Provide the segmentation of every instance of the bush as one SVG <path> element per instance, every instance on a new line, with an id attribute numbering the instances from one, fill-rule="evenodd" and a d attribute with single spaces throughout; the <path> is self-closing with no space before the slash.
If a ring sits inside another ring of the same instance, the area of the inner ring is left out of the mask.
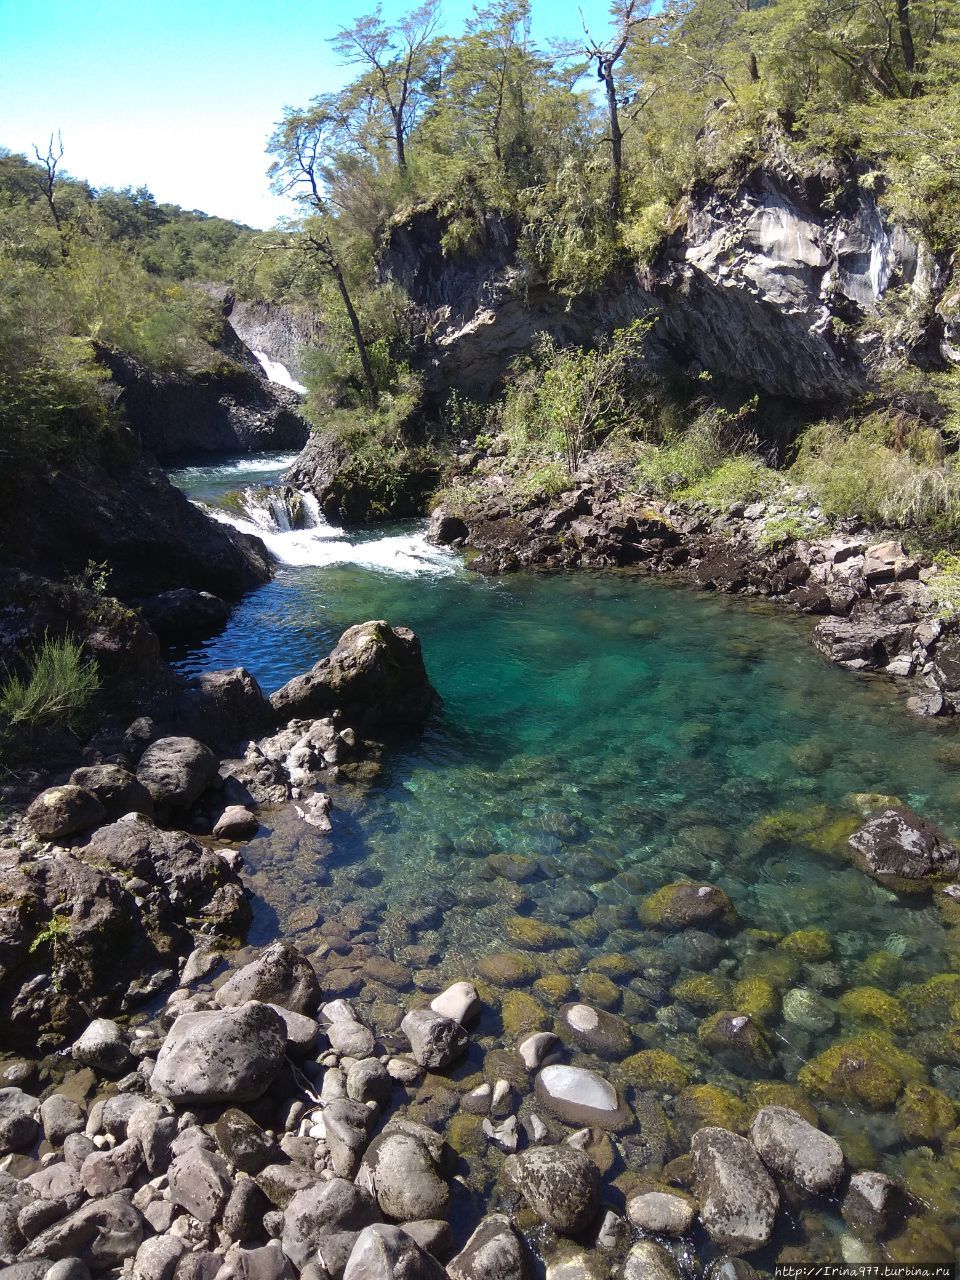
<path id="1" fill-rule="evenodd" d="M 791 474 L 810 489 L 828 515 L 839 517 L 859 517 L 868 523 L 900 529 L 914 528 L 934 530 L 948 536 L 960 534 L 960 473 L 952 461 L 918 461 L 911 453 L 885 444 L 879 432 L 869 426 L 850 431 L 833 424 L 823 424 L 810 429 L 802 439 Z"/>
<path id="2" fill-rule="evenodd" d="M 25 679 L 13 675 L 0 690 L 0 713 L 12 726 L 25 725 L 32 729 L 57 723 L 73 728 L 80 724 L 99 686 L 97 668 L 92 659 L 84 658 L 81 644 L 68 636 L 60 640 L 45 639 L 31 660 Z"/>
<path id="3" fill-rule="evenodd" d="M 676 497 L 701 502 L 719 511 L 735 504 L 772 498 L 782 487 L 782 476 L 766 465 L 756 451 L 756 440 L 738 425 L 742 415 L 731 415 L 718 408 L 702 412 L 685 434 L 664 446 L 644 448 L 636 467 L 636 478 L 641 487 L 664 497 Z"/>

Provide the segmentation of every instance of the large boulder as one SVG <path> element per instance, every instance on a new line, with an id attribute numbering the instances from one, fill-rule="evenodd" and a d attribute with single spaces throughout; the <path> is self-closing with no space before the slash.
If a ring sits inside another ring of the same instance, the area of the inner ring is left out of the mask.
<path id="1" fill-rule="evenodd" d="M 328 1181 L 318 1182 L 296 1193 L 284 1208 L 281 1242 L 284 1254 L 300 1269 L 310 1260 L 325 1237 L 335 1232 L 350 1231 L 357 1232 L 378 1220 L 376 1203 L 367 1191 L 342 1178 L 334 1178 Z"/>
<path id="2" fill-rule="evenodd" d="M 319 985 L 314 969 L 306 958 L 291 944 L 281 940 L 268 947 L 254 960 L 233 974 L 217 991 L 216 1000 L 221 1007 L 232 1007 L 253 1000 L 275 1005 L 306 1015 L 313 1015 L 319 1006 L 321 995 Z"/>
<path id="3" fill-rule="evenodd" d="M 377 1137 L 364 1154 L 360 1178 L 372 1191 L 384 1216 L 400 1222 L 427 1219 L 439 1219 L 445 1215 L 449 1199 L 449 1189 L 437 1172 L 430 1152 L 422 1141 L 411 1132 L 389 1131 Z"/>
<path id="4" fill-rule="evenodd" d="M 749 1141 L 727 1130 L 713 1126 L 695 1132 L 691 1145 L 695 1178 L 695 1192 L 701 1206 L 701 1219 L 713 1242 L 732 1253 L 745 1253 L 762 1247 L 770 1240 L 779 1204 L 777 1188 Z"/>
<path id="5" fill-rule="evenodd" d="M 313 494 L 326 518 L 334 523 L 352 525 L 421 515 L 441 479 L 435 456 L 428 450 L 407 448 L 400 466 L 371 467 L 355 454 L 348 443 L 336 432 L 315 432 L 283 479 L 293 489 Z"/>
<path id="6" fill-rule="evenodd" d="M 189 737 L 169 737 L 160 739 L 148 746 L 138 764 L 137 777 L 150 794 L 155 805 L 180 810 L 189 809 L 206 789 L 219 779 L 219 762 L 211 750 L 201 742 Z"/>
<path id="7" fill-rule="evenodd" d="M 94 794 L 80 786 L 69 784 L 47 788 L 35 798 L 26 811 L 26 821 L 38 837 L 45 840 L 60 840 L 73 834 L 95 827 L 105 820 L 106 814 L 104 807 Z"/>
<path id="8" fill-rule="evenodd" d="M 597 1216 L 600 1204 L 599 1190 L 600 1182 L 598 1167 L 583 1151 L 564 1145 L 535 1147 L 521 1153 L 508 1156 L 503 1166 L 505 1176 L 542 1220 L 562 1234 L 575 1235 L 587 1228 Z"/>
<path id="9" fill-rule="evenodd" d="M 526 1252 L 522 1240 L 514 1229 L 508 1216 L 501 1214 L 492 1214 L 484 1218 L 459 1252 L 447 1265 L 447 1274 L 451 1280 L 527 1280 L 528 1272 Z"/>
<path id="10" fill-rule="evenodd" d="M 446 1274 L 442 1266 L 414 1240 L 412 1236 L 400 1228 L 381 1224 L 376 1224 L 364 1229 L 355 1242 L 343 1274 L 343 1280 L 446 1280 Z"/>
<path id="11" fill-rule="evenodd" d="M 159 593 L 136 602 L 140 611 L 157 635 L 166 643 L 203 640 L 218 633 L 230 618 L 231 605 L 209 592 L 182 587 Z"/>
<path id="12" fill-rule="evenodd" d="M 183 1014 L 174 1022 L 160 1050 L 150 1083 L 152 1090 L 178 1103 L 205 1105 L 221 1102 L 235 1103 L 253 1101 L 263 1094 L 284 1064 L 287 1038 L 285 1025 L 280 1015 L 266 1004 L 252 1001 L 233 1009 Z"/>
<path id="13" fill-rule="evenodd" d="M 74 1212 L 56 1222 L 35 1236 L 21 1253 L 23 1259 L 47 1259 L 53 1261 L 79 1257 L 92 1272 L 110 1271 L 136 1255 L 144 1235 L 144 1223 L 139 1211 L 121 1194 L 117 1193 L 90 1200 Z"/>
<path id="14" fill-rule="evenodd" d="M 221 1155 L 198 1145 L 192 1145 L 175 1158 L 168 1169 L 169 1197 L 172 1203 L 184 1208 L 202 1223 L 215 1221 L 223 1211 L 231 1191 L 230 1170 Z"/>
<path id="15" fill-rule="evenodd" d="M 630 1113 L 619 1098 L 616 1088 L 607 1080 L 591 1069 L 563 1064 L 546 1065 L 536 1077 L 536 1095 L 545 1107 L 564 1122 L 613 1129 L 622 1127 Z"/>
<path id="16" fill-rule="evenodd" d="M 81 788 L 95 796 L 102 805 L 108 820 L 115 820 L 131 812 L 153 815 L 153 801 L 148 791 L 125 766 L 113 762 L 77 768 L 70 777 L 71 785 Z"/>
<path id="17" fill-rule="evenodd" d="M 850 836 L 848 844 L 856 864 L 878 882 L 890 888 L 910 892 L 923 892 L 938 882 L 955 878 L 960 874 L 960 852 L 937 827 L 905 807 L 891 807 L 870 819 Z"/>
<path id="18" fill-rule="evenodd" d="M 384 621 L 371 621 L 351 627 L 344 634 L 331 654 L 316 664 L 310 672 L 294 678 L 272 695 L 270 700 L 278 719 L 319 719 L 339 708 L 351 723 L 388 729 L 421 726 L 438 700 L 425 671 L 419 641 L 413 632 L 403 627 L 394 628 Z"/>
<path id="19" fill-rule="evenodd" d="M 36 1118 L 40 1100 L 16 1087 L 0 1088 L 0 1156 L 12 1151 L 24 1151 L 32 1145 L 37 1135 L 38 1127 Z"/>
<path id="20" fill-rule="evenodd" d="M 841 1147 L 834 1139 L 816 1128 L 796 1112 L 786 1107 L 771 1105 L 759 1109 L 752 1123 L 749 1135 L 763 1162 L 775 1175 L 812 1194 L 826 1194 L 840 1183 L 844 1170 L 844 1159 Z"/>
<path id="21" fill-rule="evenodd" d="M 219 748 L 227 749 L 258 737 L 269 729 L 273 720 L 273 711 L 270 703 L 256 679 L 243 667 L 202 673 L 187 689 L 178 713 L 178 721 L 186 731 Z"/>

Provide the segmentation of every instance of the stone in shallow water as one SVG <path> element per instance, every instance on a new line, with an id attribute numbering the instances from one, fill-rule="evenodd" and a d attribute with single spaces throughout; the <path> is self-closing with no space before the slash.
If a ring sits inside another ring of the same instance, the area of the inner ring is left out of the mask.
<path id="1" fill-rule="evenodd" d="M 779 1196 L 776 1187 L 751 1144 L 745 1139 L 719 1127 L 707 1127 L 695 1133 L 691 1145 L 695 1176 L 695 1191 L 701 1206 L 701 1217 L 709 1235 L 715 1243 L 735 1253 L 748 1252 L 766 1245 L 772 1233 L 779 1204 Z"/>
<path id="2" fill-rule="evenodd" d="M 765 1165 L 776 1175 L 813 1194 L 826 1194 L 838 1184 L 844 1173 L 844 1154 L 836 1140 L 814 1127 L 796 1112 L 787 1107 L 773 1105 L 760 1108 L 751 1125 L 750 1137 Z"/>
<path id="3" fill-rule="evenodd" d="M 429 1010 L 411 1010 L 401 1021 L 401 1030 L 410 1043 L 414 1057 L 421 1066 L 432 1069 L 445 1067 L 463 1055 L 467 1047 L 468 1035 L 460 1023 Z"/>
<path id="4" fill-rule="evenodd" d="M 823 1033 L 831 1029 L 836 1021 L 836 1015 L 830 1004 L 819 994 L 808 988 L 791 988 L 784 997 L 782 1007 L 785 1020 L 806 1030 L 816 1033 Z"/>
<path id="5" fill-rule="evenodd" d="M 480 1014 L 481 1002 L 475 986 L 468 981 L 459 981 L 434 998 L 430 1005 L 431 1010 L 466 1026 L 475 1021 Z"/>
<path id="6" fill-rule="evenodd" d="M 579 1124 L 590 1124 L 608 1128 L 617 1128 L 624 1124 L 628 1114 L 626 1107 L 622 1104 L 615 1087 L 597 1073 L 587 1068 L 557 1064 L 544 1067 L 536 1078 L 536 1093 L 541 1102 L 560 1119 Z"/>
<path id="7" fill-rule="evenodd" d="M 564 1145 L 533 1148 L 522 1153 L 508 1156 L 503 1167 L 505 1177 L 547 1224 L 563 1234 L 577 1235 L 594 1221 L 599 1208 L 599 1170 L 592 1160 L 580 1151 Z"/>
<path id="8" fill-rule="evenodd" d="M 624 1058 L 633 1046 L 633 1035 L 627 1023 L 621 1018 L 604 1010 L 599 1010 L 582 1003 L 563 1005 L 560 1016 L 564 1025 L 574 1041 L 588 1051 L 607 1058 Z"/>
<path id="9" fill-rule="evenodd" d="M 447 1273 L 451 1280 L 526 1280 L 527 1273 L 526 1258 L 523 1243 L 506 1215 L 492 1214 L 482 1220 L 461 1251 L 447 1266 Z"/>
<path id="10" fill-rule="evenodd" d="M 652 1241 L 643 1240 L 632 1246 L 625 1263 L 623 1273 L 623 1280 L 680 1280 L 680 1270 L 671 1253 L 662 1246 Z"/>
<path id="11" fill-rule="evenodd" d="M 681 1237 L 688 1233 L 696 1216 L 696 1207 L 690 1200 L 676 1194 L 658 1191 L 648 1191 L 632 1197 L 627 1201 L 627 1217 L 634 1226 L 650 1233 L 672 1237 Z"/>
<path id="12" fill-rule="evenodd" d="M 905 1207 L 905 1199 L 902 1189 L 892 1178 L 879 1172 L 867 1171 L 852 1176 L 841 1207 L 842 1216 L 857 1236 L 870 1238 L 887 1234 L 899 1221 Z"/>
<path id="13" fill-rule="evenodd" d="M 939 829 L 905 807 L 888 809 L 870 820 L 849 837 L 849 848 L 857 865 L 880 883 L 895 889 L 914 891 L 929 889 L 934 882 L 950 879 L 960 873 L 960 853 Z"/>

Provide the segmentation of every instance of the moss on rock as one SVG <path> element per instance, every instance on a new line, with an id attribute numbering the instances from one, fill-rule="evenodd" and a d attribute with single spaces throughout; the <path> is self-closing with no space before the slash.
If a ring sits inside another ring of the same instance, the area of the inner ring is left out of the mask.
<path id="1" fill-rule="evenodd" d="M 674 1056 L 664 1051 L 655 1049 L 640 1051 L 625 1059 L 621 1065 L 622 1076 L 629 1083 L 641 1089 L 648 1089 L 658 1093 L 677 1094 L 689 1084 L 691 1075 L 690 1070 Z"/>
<path id="2" fill-rule="evenodd" d="M 837 1102 L 859 1104 L 871 1110 L 880 1110 L 892 1107 L 907 1083 L 922 1083 L 925 1078 L 924 1068 L 918 1060 L 896 1046 L 890 1038 L 881 1032 L 865 1032 L 859 1035 L 836 1042 L 799 1070 L 798 1081 L 802 1087 Z"/>
<path id="3" fill-rule="evenodd" d="M 805 962 L 815 962 L 829 959 L 833 952 L 833 939 L 825 929 L 812 928 L 794 931 L 783 938 L 779 945 L 790 954 Z"/>
<path id="4" fill-rule="evenodd" d="M 909 1084 L 905 1089 L 896 1107 L 896 1117 L 905 1139 L 912 1143 L 928 1143 L 941 1142 L 950 1134 L 957 1122 L 957 1107 L 941 1090 L 922 1084 Z"/>
<path id="5" fill-rule="evenodd" d="M 731 997 L 730 986 L 725 980 L 709 975 L 698 975 L 681 980 L 672 989 L 673 998 L 697 1011 L 715 1011 L 729 1005 Z"/>
<path id="6" fill-rule="evenodd" d="M 838 1007 L 844 1019 L 861 1024 L 872 1024 L 890 1031 L 899 1032 L 907 1030 L 910 1024 L 910 1020 L 904 1007 L 899 1000 L 878 988 L 871 986 L 863 986 L 850 989 L 842 994 L 838 1001 Z"/>
<path id="7" fill-rule="evenodd" d="M 768 979 L 761 977 L 745 978 L 733 986 L 731 1005 L 734 1009 L 762 1022 L 770 1022 L 776 1019 L 780 1010 L 780 999 L 776 987 Z"/>
<path id="8" fill-rule="evenodd" d="M 677 882 L 663 887 L 643 900 L 638 909 L 638 915 L 642 923 L 672 930 L 703 926 L 731 927 L 736 918 L 732 902 L 724 891 L 712 885 L 692 882 Z"/>

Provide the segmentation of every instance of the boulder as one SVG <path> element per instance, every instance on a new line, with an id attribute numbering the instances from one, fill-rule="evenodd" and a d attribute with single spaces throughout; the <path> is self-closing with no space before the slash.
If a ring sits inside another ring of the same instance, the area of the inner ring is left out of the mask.
<path id="1" fill-rule="evenodd" d="M 419 1065 L 432 1070 L 446 1067 L 463 1055 L 467 1051 L 468 1035 L 460 1023 L 431 1010 L 415 1009 L 406 1014 L 401 1023 L 401 1032 L 409 1041 L 414 1057 Z"/>
<path id="2" fill-rule="evenodd" d="M 461 981 L 452 985 L 431 1001 L 430 1009 L 465 1026 L 471 1025 L 479 1017 L 482 1005 L 476 988 L 471 982 Z"/>
<path id="3" fill-rule="evenodd" d="M 359 1163 L 360 1155 L 367 1143 L 369 1132 L 375 1117 L 374 1112 L 364 1104 L 345 1098 L 338 1098 L 327 1104 L 323 1113 L 324 1127 L 327 1144 L 330 1150 L 333 1169 L 341 1177 L 353 1177 Z"/>
<path id="4" fill-rule="evenodd" d="M 94 794 L 80 786 L 68 784 L 46 789 L 35 798 L 26 811 L 26 821 L 40 839 L 55 841 L 97 826 L 106 819 L 106 810 Z"/>
<path id="5" fill-rule="evenodd" d="M 446 1280 L 446 1273 L 441 1265 L 418 1245 L 414 1239 L 400 1228 L 377 1224 L 365 1228 L 360 1234 L 350 1254 L 342 1280 Z"/>
<path id="6" fill-rule="evenodd" d="M 646 1232 L 678 1239 L 688 1234 L 696 1217 L 696 1207 L 690 1200 L 677 1194 L 653 1190 L 632 1196 L 627 1202 L 627 1216 L 631 1224 Z"/>
<path id="7" fill-rule="evenodd" d="M 153 801 L 148 791 L 128 769 L 121 764 L 105 763 L 76 769 L 71 776 L 71 784 L 89 792 L 104 806 L 106 820 L 115 820 L 128 813 L 135 812 L 153 815 Z"/>
<path id="8" fill-rule="evenodd" d="M 138 764 L 137 777 L 150 794 L 155 805 L 178 810 L 189 809 L 206 789 L 219 780 L 219 762 L 211 750 L 201 742 L 189 737 L 165 737 L 148 746 Z"/>
<path id="9" fill-rule="evenodd" d="M 166 643 L 203 640 L 218 633 L 229 620 L 231 608 L 227 602 L 208 592 L 182 587 L 159 593 L 136 602 L 139 610 L 159 638 Z"/>
<path id="10" fill-rule="evenodd" d="M 437 701 L 437 695 L 428 681 L 418 638 L 407 628 L 393 628 L 383 621 L 372 621 L 348 628 L 330 655 L 316 664 L 309 673 L 294 678 L 271 696 L 270 701 L 279 720 L 314 719 L 327 716 L 339 708 L 351 723 L 384 728 L 420 727 Z"/>
<path id="11" fill-rule="evenodd" d="M 674 1257 L 667 1249 L 653 1241 L 643 1240 L 633 1245 L 626 1258 L 621 1280 L 681 1280 L 681 1271 Z"/>
<path id="12" fill-rule="evenodd" d="M 875 880 L 889 888 L 914 892 L 927 890 L 936 883 L 957 877 L 960 872 L 960 851 L 950 843 L 942 831 L 905 807 L 891 807 L 870 819 L 850 836 L 848 843 L 855 863 Z"/>
<path id="13" fill-rule="evenodd" d="M 503 1166 L 505 1176 L 542 1220 L 562 1234 L 575 1235 L 587 1228 L 596 1218 L 600 1205 L 600 1182 L 598 1166 L 583 1152 L 567 1145 L 538 1147 L 507 1157 Z"/>
<path id="14" fill-rule="evenodd" d="M 727 1130 L 714 1126 L 703 1128 L 694 1134 L 691 1144 L 695 1181 L 695 1191 L 701 1207 L 701 1219 L 713 1242 L 733 1253 L 749 1252 L 766 1244 L 772 1233 L 779 1204 L 777 1189 L 750 1142 Z"/>
<path id="15" fill-rule="evenodd" d="M 621 1059 L 628 1056 L 633 1046 L 634 1035 L 625 1021 L 616 1015 L 583 1003 L 573 1003 L 562 1006 L 560 1013 L 562 1024 L 576 1044 L 588 1051 L 604 1058 Z"/>
<path id="16" fill-rule="evenodd" d="M 845 1159 L 837 1141 L 816 1128 L 796 1112 L 786 1107 L 771 1105 L 759 1109 L 750 1128 L 750 1137 L 763 1162 L 771 1172 L 805 1191 L 819 1195 L 826 1194 L 835 1188 L 843 1176 Z"/>
<path id="17" fill-rule="evenodd" d="M 152 1236 L 141 1244 L 134 1259 L 132 1272 L 133 1280 L 173 1280 L 180 1259 L 186 1251 L 186 1244 L 177 1237 L 171 1235 Z"/>
<path id="18" fill-rule="evenodd" d="M 428 540 L 438 546 L 447 546 L 465 541 L 469 535 L 468 525 L 458 516 L 449 513 L 444 509 L 438 506 L 432 513 L 427 534 Z"/>
<path id="19" fill-rule="evenodd" d="M 222 1007 L 233 1007 L 252 1000 L 277 1005 L 308 1016 L 315 1013 L 319 1005 L 321 996 L 319 984 L 314 970 L 309 961 L 290 943 L 278 941 L 267 948 L 254 960 L 230 976 L 216 992 L 216 1001 Z"/>
<path id="20" fill-rule="evenodd" d="M 22 1251 L 21 1258 L 58 1260 L 78 1257 L 94 1272 L 106 1271 L 122 1266 L 126 1260 L 135 1257 L 144 1236 L 144 1224 L 140 1212 L 120 1193 L 90 1200 L 75 1211 L 38 1234 Z"/>
<path id="21" fill-rule="evenodd" d="M 227 1159 L 238 1169 L 249 1174 L 257 1174 L 275 1158 L 277 1153 L 275 1143 L 253 1119 L 243 1111 L 236 1108 L 229 1108 L 221 1114 L 214 1127 L 214 1132 L 219 1148 Z"/>
<path id="22" fill-rule="evenodd" d="M 342 1178 L 335 1178 L 324 1182 L 318 1182 L 296 1193 L 284 1209 L 281 1244 L 284 1253 L 298 1269 L 303 1269 L 325 1237 L 337 1231 L 359 1231 L 378 1220 L 376 1203 L 367 1191 Z"/>
<path id="23" fill-rule="evenodd" d="M 22 1151 L 28 1149 L 36 1139 L 38 1128 L 36 1116 L 40 1105 L 39 1099 L 26 1093 L 16 1086 L 0 1089 L 0 1155 L 15 1151 Z"/>
<path id="24" fill-rule="evenodd" d="M 376 1041 L 372 1031 L 359 1021 L 348 1019 L 337 1019 L 326 1028 L 328 1038 L 332 1049 L 341 1056 L 363 1059 L 373 1055 Z"/>
<path id="25" fill-rule="evenodd" d="M 286 1028 L 280 1016 L 266 1004 L 252 1001 L 223 1011 L 187 1013 L 177 1018 L 167 1035 L 159 1053 L 150 1083 L 154 1091 L 178 1103 L 206 1105 L 218 1102 L 231 1103 L 253 1101 L 265 1092 L 283 1065 L 286 1051 Z"/>
<path id="26" fill-rule="evenodd" d="M 887 1175 L 871 1170 L 852 1175 L 841 1206 L 841 1213 L 846 1223 L 857 1236 L 869 1239 L 889 1234 L 899 1223 L 906 1209 L 906 1198 L 900 1185 Z"/>
<path id="27" fill-rule="evenodd" d="M 437 1219 L 445 1215 L 449 1199 L 449 1188 L 437 1173 L 433 1159 L 425 1144 L 411 1133 L 395 1131 L 382 1134 L 371 1143 L 364 1156 L 358 1180 L 372 1191 L 384 1216 L 399 1222 L 420 1219 Z"/>
<path id="28" fill-rule="evenodd" d="M 169 1200 L 185 1209 L 200 1222 L 209 1223 L 218 1219 L 230 1195 L 231 1183 L 229 1167 L 220 1155 L 196 1144 L 178 1155 L 168 1168 Z"/>
<path id="29" fill-rule="evenodd" d="M 622 1127 L 630 1115 L 612 1084 L 591 1069 L 563 1064 L 547 1065 L 537 1074 L 535 1086 L 537 1097 L 546 1108 L 563 1121 L 580 1125 L 595 1125 L 602 1128 L 614 1129 Z"/>
<path id="30" fill-rule="evenodd" d="M 769 1074 L 776 1064 L 776 1057 L 765 1034 L 751 1015 L 729 1010 L 722 1010 L 713 1014 L 702 1023 L 698 1031 L 698 1039 L 713 1055 L 734 1071 L 750 1075 Z"/>
<path id="31" fill-rule="evenodd" d="M 44 1099 L 40 1106 L 40 1116 L 45 1137 L 54 1147 L 62 1147 L 66 1138 L 73 1134 L 82 1132 L 86 1122 L 84 1112 L 74 1100 L 56 1092 Z"/>
<path id="32" fill-rule="evenodd" d="M 127 1070 L 132 1060 L 128 1045 L 119 1027 L 114 1021 L 103 1018 L 93 1020 L 73 1046 L 71 1052 L 73 1059 L 81 1065 L 88 1066 L 104 1075 L 118 1076 Z"/>
<path id="33" fill-rule="evenodd" d="M 214 837 L 235 842 L 252 839 L 256 834 L 259 828 L 259 821 L 255 814 L 245 807 L 240 805 L 231 805 L 226 808 L 214 825 L 213 830 Z"/>
<path id="34" fill-rule="evenodd" d="M 274 719 L 271 705 L 256 679 L 244 667 L 203 673 L 189 686 L 177 716 L 186 731 L 217 748 L 227 749 L 255 738 L 268 731 Z"/>
<path id="35" fill-rule="evenodd" d="M 727 894 L 718 887 L 702 883 L 678 882 L 664 887 L 644 899 L 637 911 L 641 922 L 671 930 L 694 927 L 698 928 L 728 926 L 735 918 L 733 906 Z"/>
<path id="36" fill-rule="evenodd" d="M 527 1256 L 522 1240 L 513 1228 L 509 1217 L 503 1214 L 493 1214 L 483 1218 L 460 1252 L 447 1264 L 447 1274 L 450 1280 L 528 1280 Z"/>

